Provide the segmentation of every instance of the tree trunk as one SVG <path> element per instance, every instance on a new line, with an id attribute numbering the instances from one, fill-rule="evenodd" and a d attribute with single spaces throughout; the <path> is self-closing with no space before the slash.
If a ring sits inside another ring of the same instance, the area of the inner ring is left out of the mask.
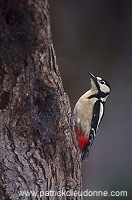
<path id="1" fill-rule="evenodd" d="M 47 191 L 80 191 L 81 185 L 81 166 L 80 159 L 76 137 L 71 124 L 71 112 L 69 100 L 64 90 L 56 62 L 56 58 L 51 38 L 50 24 L 47 0 L 1 0 L 0 3 L 0 171 L 0 200 L 12 200 L 29 199 L 33 200 L 46 199 L 83 199 L 79 196 L 75 197 L 65 197 L 66 193 L 60 194 L 61 193 L 53 194 Z"/>

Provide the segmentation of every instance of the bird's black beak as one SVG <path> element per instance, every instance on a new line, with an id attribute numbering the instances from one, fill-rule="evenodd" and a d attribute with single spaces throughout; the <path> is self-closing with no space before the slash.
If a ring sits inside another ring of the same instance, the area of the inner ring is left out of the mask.
<path id="1" fill-rule="evenodd" d="M 88 73 L 93 81 L 94 81 L 95 84 L 96 82 L 96 78 L 92 73 L 88 72 Z"/>

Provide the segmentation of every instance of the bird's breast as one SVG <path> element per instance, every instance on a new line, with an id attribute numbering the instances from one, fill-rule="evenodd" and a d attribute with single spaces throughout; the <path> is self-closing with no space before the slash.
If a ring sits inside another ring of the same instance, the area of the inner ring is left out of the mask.
<path id="1" fill-rule="evenodd" d="M 95 98 L 89 99 L 88 100 L 86 95 L 83 95 L 78 101 L 75 106 L 74 111 L 74 117 L 77 128 L 81 130 L 83 134 L 89 136 L 91 126 L 91 122 L 93 114 L 93 107 L 95 103 L 98 100 Z"/>

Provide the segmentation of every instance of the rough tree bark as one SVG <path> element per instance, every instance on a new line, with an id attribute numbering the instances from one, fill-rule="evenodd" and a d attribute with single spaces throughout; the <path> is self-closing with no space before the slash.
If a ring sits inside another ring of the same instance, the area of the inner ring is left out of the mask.
<path id="1" fill-rule="evenodd" d="M 30 199 L 34 200 L 43 199 L 81 199 L 81 197 L 39 197 L 39 191 L 47 191 L 74 190 L 79 191 L 81 187 L 81 164 L 75 134 L 71 125 L 71 114 L 69 100 L 64 91 L 57 64 L 56 63 L 56 58 L 51 38 L 50 24 L 47 0 L 1 0 L 0 3 L 0 200 L 9 200 Z M 29 195 L 29 197 L 19 195 L 21 191 L 35 191 L 38 196 Z"/>

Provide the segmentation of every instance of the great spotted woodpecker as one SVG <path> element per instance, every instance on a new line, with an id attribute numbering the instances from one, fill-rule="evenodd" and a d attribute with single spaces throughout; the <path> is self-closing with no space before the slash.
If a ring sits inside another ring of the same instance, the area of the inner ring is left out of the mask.
<path id="1" fill-rule="evenodd" d="M 110 84 L 105 80 L 99 77 L 95 77 L 92 73 L 88 72 L 90 76 L 91 80 L 91 89 L 81 96 L 77 103 L 76 104 L 74 109 L 75 129 L 76 134 L 78 139 L 79 148 L 82 155 L 82 160 L 85 160 L 88 156 L 90 147 L 92 146 L 96 132 L 104 114 L 105 103 L 108 96 L 109 96 L 111 89 Z"/>

